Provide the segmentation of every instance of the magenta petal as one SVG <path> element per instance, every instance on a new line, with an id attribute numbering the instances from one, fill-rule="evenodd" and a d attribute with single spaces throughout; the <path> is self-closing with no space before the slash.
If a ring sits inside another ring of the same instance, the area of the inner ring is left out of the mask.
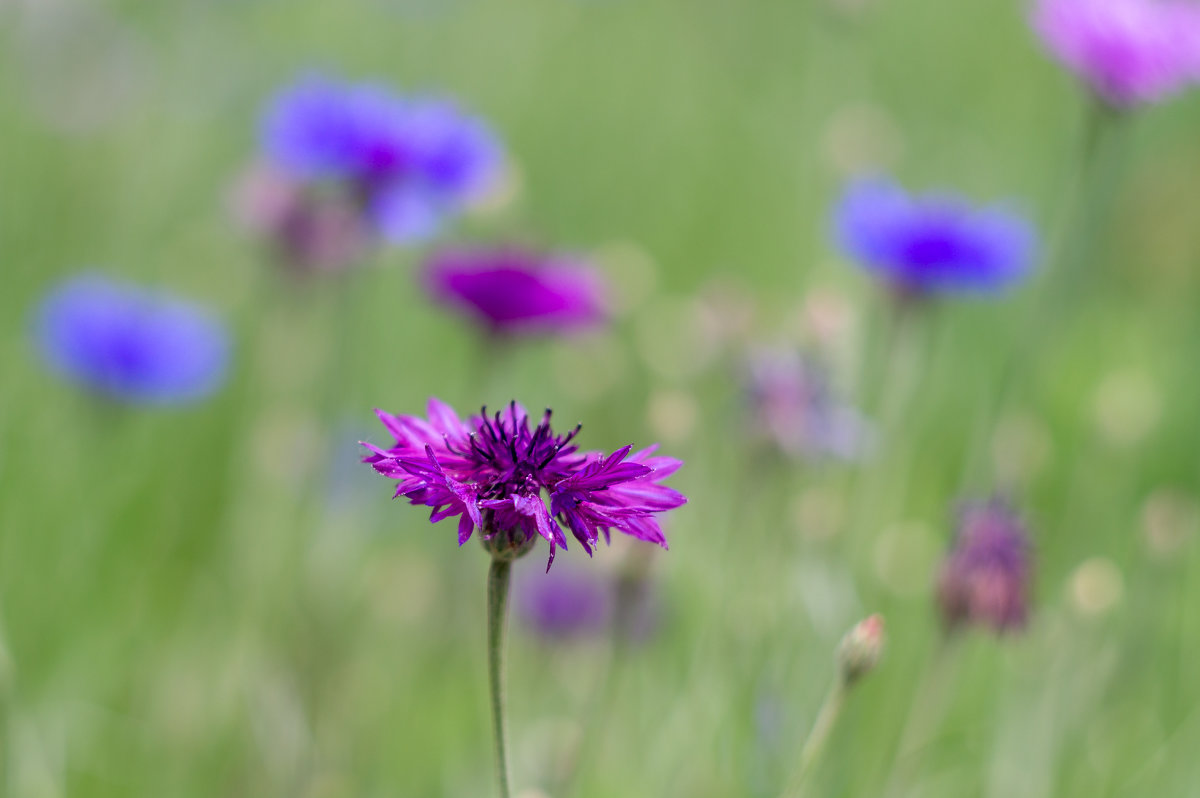
<path id="1" fill-rule="evenodd" d="M 472 535 L 476 525 L 469 516 L 465 515 L 460 517 L 458 529 L 458 542 L 460 546 L 467 542 Z"/>
<path id="2" fill-rule="evenodd" d="M 596 325 L 607 317 L 605 289 L 598 275 L 588 267 L 516 249 L 444 251 L 435 255 L 425 267 L 425 283 L 434 300 L 464 312 L 485 326 L 505 333 L 542 332 L 562 332 Z"/>

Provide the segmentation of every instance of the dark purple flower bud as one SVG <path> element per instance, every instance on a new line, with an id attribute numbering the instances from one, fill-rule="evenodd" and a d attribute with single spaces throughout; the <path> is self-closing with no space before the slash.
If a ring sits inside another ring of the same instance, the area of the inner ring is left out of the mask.
<path id="1" fill-rule="evenodd" d="M 814 459 L 824 457 L 854 459 L 864 454 L 870 447 L 871 430 L 868 423 L 855 410 L 840 403 L 834 398 L 827 375 L 815 362 L 789 350 L 760 349 L 751 353 L 747 361 L 746 394 L 755 435 L 770 442 L 789 457 Z"/>
<path id="2" fill-rule="evenodd" d="M 1110 106 L 1122 109 L 1158 101 L 1191 85 L 1200 77 L 1200 5 L 1176 0 L 1039 0 L 1032 23 L 1048 50 Z"/>
<path id="3" fill-rule="evenodd" d="M 1023 217 L 1001 208 L 975 208 L 959 197 L 947 194 L 912 197 L 890 180 L 874 179 L 855 182 L 846 191 L 835 212 L 835 233 L 842 249 L 901 294 L 922 296 L 938 292 L 994 293 L 1024 278 L 1032 267 L 1036 244 L 1035 231 Z"/>
<path id="4" fill-rule="evenodd" d="M 490 416 L 485 410 L 463 422 L 449 406 L 431 398 L 428 408 L 429 419 L 376 412 L 396 441 L 389 449 L 364 444 L 372 453 L 363 460 L 398 484 L 394 495 L 407 497 L 412 504 L 432 507 L 431 522 L 457 517 L 460 546 L 479 528 L 486 548 L 497 559 L 514 559 L 526 553 L 539 537 L 550 543 L 549 569 L 558 547 L 566 548 L 568 530 L 590 555 L 602 535 L 607 543 L 612 529 L 666 548 L 666 538 L 655 516 L 686 504 L 686 496 L 659 483 L 683 465 L 679 460 L 655 455 L 655 446 L 631 454 L 632 445 L 611 452 L 580 452 L 574 441 L 580 426 L 561 436 L 552 430 L 550 409 L 533 426 L 525 410 L 515 403 Z"/>
<path id="5" fill-rule="evenodd" d="M 499 334 L 566 332 L 597 325 L 607 317 L 605 287 L 598 273 L 572 258 L 558 255 L 543 255 L 516 248 L 454 249 L 435 254 L 425 266 L 425 283 L 430 294 L 436 301 L 461 311 L 492 332 Z"/>
<path id="6" fill-rule="evenodd" d="M 233 199 L 235 213 L 246 228 L 270 243 L 283 267 L 293 274 L 336 273 L 349 269 L 362 259 L 372 241 L 372 236 L 359 211 L 346 195 L 337 192 L 315 190 L 271 166 L 260 166 L 250 169 L 237 185 Z"/>
<path id="7" fill-rule="evenodd" d="M 1005 501 L 994 499 L 987 502 L 969 504 L 961 510 L 955 543 L 943 564 L 938 585 L 938 599 L 945 624 L 950 630 L 967 624 L 987 627 L 999 633 L 1023 628 L 1027 620 L 1032 565 L 1031 546 L 1026 528 Z"/>
<path id="8" fill-rule="evenodd" d="M 110 398 L 133 403 L 156 404 L 183 404 L 209 396 L 225 382 L 231 344 L 225 326 L 206 308 L 171 295 L 96 275 L 73 277 L 53 289 L 37 309 L 34 332 L 37 345 L 46 363 L 58 374 Z"/>

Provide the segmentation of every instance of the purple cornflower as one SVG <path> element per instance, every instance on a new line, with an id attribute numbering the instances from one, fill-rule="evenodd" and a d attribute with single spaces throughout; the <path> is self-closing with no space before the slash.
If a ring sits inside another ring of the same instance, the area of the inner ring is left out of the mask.
<path id="1" fill-rule="evenodd" d="M 827 375 L 816 363 L 790 350 L 760 349 L 750 353 L 747 364 L 746 394 L 756 436 L 769 441 L 789 457 L 804 458 L 830 457 L 853 460 L 869 449 L 871 433 L 868 423 L 856 411 L 837 402 L 832 393 Z"/>
<path id="2" fill-rule="evenodd" d="M 1200 8 L 1193 3 L 1174 0 L 1039 0 L 1032 23 L 1048 50 L 1111 106 L 1125 108 L 1157 101 L 1181 90 L 1200 77 Z"/>
<path id="3" fill-rule="evenodd" d="M 135 403 L 174 404 L 197 400 L 214 392 L 225 380 L 230 347 L 227 329 L 202 307 L 167 294 L 95 275 L 74 276 L 53 289 L 38 307 L 34 324 L 35 340 L 43 358 L 53 371 L 94 391 L 116 399 Z"/>
<path id="4" fill-rule="evenodd" d="M 987 502 L 969 504 L 961 510 L 954 546 L 944 562 L 939 578 L 938 595 L 941 611 L 947 627 L 952 629 L 964 625 L 980 625 L 1001 632 L 1023 628 L 1027 619 L 1032 564 L 1029 537 L 1025 527 L 1006 502 L 994 499 Z"/>
<path id="5" fill-rule="evenodd" d="M 498 184 L 504 156 L 496 137 L 482 121 L 461 111 L 453 102 L 439 97 L 399 97 L 381 85 L 344 83 L 311 76 L 280 92 L 271 102 L 262 122 L 262 147 L 268 159 L 278 168 L 306 180 L 339 183 L 358 203 L 365 217 L 384 238 L 400 244 L 428 239 L 465 206 L 478 200 Z"/>
<path id="6" fill-rule="evenodd" d="M 974 208 L 962 198 L 946 194 L 911 197 L 899 186 L 885 179 L 860 180 L 849 186 L 835 211 L 835 233 L 843 250 L 904 295 L 925 295 L 941 291 L 994 292 L 1024 277 L 1031 268 L 1037 241 L 1031 225 L 1022 217 L 1001 208 Z"/>
<path id="7" fill-rule="evenodd" d="M 604 633 L 611 627 L 614 608 L 613 584 L 591 570 L 568 564 L 544 573 L 536 569 L 518 571 L 515 593 L 515 611 L 528 627 L 540 636 L 554 640 L 592 636 Z"/>
<path id="8" fill-rule="evenodd" d="M 559 546 L 567 548 L 567 529 L 590 555 L 602 534 L 607 543 L 612 529 L 667 548 L 666 539 L 655 515 L 683 505 L 687 497 L 659 483 L 683 465 L 680 460 L 654 455 L 655 446 L 632 454 L 630 445 L 608 454 L 601 452 L 580 453 L 574 441 L 580 426 L 561 436 L 552 430 L 549 409 L 533 427 L 525 411 L 513 401 L 506 409 L 489 416 L 485 410 L 463 423 L 449 406 L 431 398 L 428 407 L 429 420 L 377 411 L 378 416 L 397 442 L 387 450 L 364 443 L 373 453 L 364 459 L 380 473 L 398 482 L 395 495 L 407 497 L 412 504 L 432 507 L 431 522 L 457 516 L 460 546 L 479 528 L 486 546 L 495 559 L 513 559 L 527 552 L 540 536 L 550 544 L 549 567 Z"/>
<path id="9" fill-rule="evenodd" d="M 599 324 L 606 316 L 605 285 L 594 270 L 569 257 L 556 255 L 542 255 L 516 248 L 493 249 L 452 249 L 435 254 L 425 266 L 425 281 L 428 291 L 435 300 L 464 312 L 493 333 L 504 334 L 557 331 L 564 332 Z"/>

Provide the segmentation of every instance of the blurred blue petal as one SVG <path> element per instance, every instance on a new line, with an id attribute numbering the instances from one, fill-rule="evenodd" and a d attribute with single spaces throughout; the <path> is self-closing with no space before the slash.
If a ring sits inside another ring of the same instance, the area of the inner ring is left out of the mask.
<path id="1" fill-rule="evenodd" d="M 407 184 L 398 184 L 376 194 L 370 202 L 370 214 L 375 226 L 383 237 L 394 244 L 405 245 L 417 244 L 428 240 L 438 233 L 447 214 L 429 193 L 420 187 Z"/>
<path id="2" fill-rule="evenodd" d="M 943 291 L 973 291 L 986 293 L 999 290 L 1024 277 L 1032 267 L 1037 244 L 1035 231 L 1027 220 L 1013 212 L 998 208 L 975 209 L 963 198 L 946 193 L 912 197 L 896 184 L 880 179 L 858 180 L 848 187 L 836 209 L 834 219 L 835 237 L 845 252 L 898 289 L 921 294 Z"/>
<path id="3" fill-rule="evenodd" d="M 72 278 L 54 288 L 37 309 L 34 332 L 38 349 L 48 366 L 61 376 L 112 398 L 135 403 L 170 404 L 192 402 L 212 394 L 224 383 L 228 368 L 230 342 L 226 328 L 204 307 L 172 296 L 92 274 Z"/>

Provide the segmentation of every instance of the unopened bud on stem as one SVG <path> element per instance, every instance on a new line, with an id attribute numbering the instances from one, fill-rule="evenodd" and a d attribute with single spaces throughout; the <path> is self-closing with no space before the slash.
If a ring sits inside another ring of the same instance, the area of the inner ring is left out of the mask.
<path id="1" fill-rule="evenodd" d="M 885 642 L 884 620 L 880 615 L 874 614 L 856 624 L 844 637 L 837 648 L 836 655 L 839 677 L 844 685 L 850 686 L 875 667 L 882 655 Z"/>

